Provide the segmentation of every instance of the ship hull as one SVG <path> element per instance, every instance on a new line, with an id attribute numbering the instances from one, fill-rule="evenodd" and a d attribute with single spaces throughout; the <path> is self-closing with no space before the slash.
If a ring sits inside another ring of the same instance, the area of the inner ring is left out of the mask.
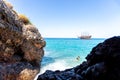
<path id="1" fill-rule="evenodd" d="M 78 38 L 83 39 L 90 39 L 92 37 L 90 36 L 81 36 Z"/>

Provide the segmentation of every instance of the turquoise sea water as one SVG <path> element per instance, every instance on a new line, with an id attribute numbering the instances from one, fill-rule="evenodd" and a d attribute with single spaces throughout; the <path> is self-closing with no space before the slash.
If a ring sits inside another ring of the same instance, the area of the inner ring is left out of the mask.
<path id="1" fill-rule="evenodd" d="M 45 52 L 45 54 L 42 61 L 41 66 L 41 72 L 39 73 L 43 73 L 46 70 L 63 70 L 69 68 L 74 67 L 78 65 L 84 61 L 85 61 L 85 56 L 86 58 L 87 54 L 89 54 L 93 47 L 97 45 L 99 43 L 104 41 L 106 39 L 96 38 L 91 39 L 87 40 L 84 40 L 76 38 L 45 38 L 46 43 L 46 47 L 44 48 Z M 76 59 L 79 55 L 80 58 L 78 60 Z"/>

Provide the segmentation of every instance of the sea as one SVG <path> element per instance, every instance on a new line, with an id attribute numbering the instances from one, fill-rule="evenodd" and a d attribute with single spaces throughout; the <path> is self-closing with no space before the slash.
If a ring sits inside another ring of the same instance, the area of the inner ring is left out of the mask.
<path id="1" fill-rule="evenodd" d="M 86 61 L 86 59 L 85 59 L 88 54 L 89 54 L 93 47 L 94 47 L 99 43 L 103 42 L 106 39 L 102 38 L 92 38 L 87 40 L 83 39 L 75 38 L 45 38 L 46 43 L 46 47 L 44 49 L 44 56 L 41 63 L 41 67 L 40 74 L 44 73 L 47 70 L 51 70 L 53 71 L 58 70 L 62 70 L 60 71 L 74 67 L 80 64 L 84 61 Z"/>

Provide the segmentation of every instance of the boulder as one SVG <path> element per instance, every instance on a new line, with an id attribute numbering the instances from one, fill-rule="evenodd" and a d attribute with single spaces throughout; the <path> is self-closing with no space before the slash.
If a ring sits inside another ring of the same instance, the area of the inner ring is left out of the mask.
<path id="1" fill-rule="evenodd" d="M 110 38 L 106 40 L 102 43 L 100 43 L 96 46 L 94 47 L 90 53 L 90 54 L 87 55 L 86 60 L 87 61 L 85 61 L 81 64 L 73 68 L 65 70 L 66 71 L 47 71 L 44 73 L 40 75 L 39 75 L 37 80 L 120 80 L 120 36 L 117 36 Z"/>
<path id="2" fill-rule="evenodd" d="M 12 6 L 6 2 L 2 0 L 0 0 L 0 80 L 33 80 L 36 75 L 40 70 L 40 63 L 42 58 L 44 54 L 44 50 L 43 49 L 45 45 L 45 41 L 44 40 L 41 36 L 38 30 L 34 25 L 30 24 L 25 25 L 19 18 L 18 14 L 14 11 Z"/>

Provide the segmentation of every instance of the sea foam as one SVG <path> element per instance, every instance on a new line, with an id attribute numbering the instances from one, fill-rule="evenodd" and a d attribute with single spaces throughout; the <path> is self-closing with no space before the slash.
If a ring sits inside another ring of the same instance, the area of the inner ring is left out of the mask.
<path id="1" fill-rule="evenodd" d="M 40 74 L 44 73 L 46 70 L 53 70 L 51 71 L 60 70 L 64 70 L 68 68 L 70 68 L 70 66 L 67 66 L 66 62 L 63 60 L 59 60 L 55 61 L 55 62 L 45 66 L 41 68 Z"/>
<path id="2" fill-rule="evenodd" d="M 57 70 L 61 70 L 61 71 L 72 67 L 66 65 L 68 64 L 63 60 L 56 60 L 55 62 L 42 67 L 41 66 L 40 73 L 38 73 L 38 74 L 35 78 L 34 80 L 37 80 L 38 75 L 43 74 L 46 70 L 50 70 L 54 71 Z"/>

